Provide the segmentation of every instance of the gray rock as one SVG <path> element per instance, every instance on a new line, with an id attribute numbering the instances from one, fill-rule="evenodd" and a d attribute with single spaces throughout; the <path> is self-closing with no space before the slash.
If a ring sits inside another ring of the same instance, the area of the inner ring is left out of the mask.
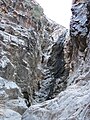
<path id="1" fill-rule="evenodd" d="M 15 82 L 12 82 L 12 81 L 8 81 L 9 80 L 3 79 L 2 77 L 0 77 L 0 88 L 1 88 L 1 90 L 5 91 L 5 92 L 3 92 L 4 93 L 4 95 L 3 95 L 5 98 L 7 98 L 7 99 L 18 99 L 19 96 L 22 96 L 20 89 L 16 84 Z M 6 96 L 5 95 L 6 94 Z M 1 98 L 1 99 L 3 99 Z M 7 96 L 7 97 L 6 96 Z"/>
<path id="2" fill-rule="evenodd" d="M 26 110 L 28 108 L 25 102 L 25 99 L 21 98 L 17 98 L 19 99 L 13 99 L 6 102 L 5 106 L 10 109 L 15 111 L 22 115 Z"/>
<path id="3" fill-rule="evenodd" d="M 18 113 L 12 110 L 8 109 L 0 108 L 0 120 L 21 120 L 21 115 Z"/>
<path id="4" fill-rule="evenodd" d="M 19 119 L 26 120 L 86 120 L 90 120 L 90 59 L 90 4 L 89 0 L 74 0 L 72 7 L 72 16 L 70 24 L 70 36 L 66 35 L 67 31 L 63 26 L 59 25 L 52 21 L 47 18 L 44 14 L 42 9 L 39 4 L 32 0 L 4 0 L 0 2 L 0 77 L 0 109 L 1 107 L 0 118 L 1 120 L 5 119 L 6 120 L 21 120 Z M 28 103 L 28 106 L 33 105 L 27 109 L 25 101 Z M 42 102 L 41 104 L 37 104 L 37 102 Z M 23 99 L 23 94 L 24 96 L 25 99 Z"/>
<path id="5" fill-rule="evenodd" d="M 46 67 L 46 62 L 48 58 L 50 53 L 50 49 L 60 35 L 62 35 L 65 30 L 66 32 L 66 28 L 62 26 L 57 24 L 53 21 L 50 20 L 44 15 L 43 10 L 37 2 L 29 0 L 19 1 L 7 0 L 9 1 L 5 0 L 4 1 L 0 1 L 1 8 L 0 9 L 0 76 L 8 80 L 15 81 L 17 84 L 21 89 L 23 93 L 27 93 L 27 98 L 30 105 L 32 101 L 33 101 L 35 92 L 38 91 L 39 87 L 38 84 L 48 75 L 45 75 L 44 71 L 45 65 Z M 41 56 L 45 56 L 45 60 L 43 62 L 43 57 Z M 54 33 L 55 30 L 55 35 Z"/>
<path id="6" fill-rule="evenodd" d="M 23 114 L 27 108 L 25 101 L 25 100 L 22 95 L 20 88 L 17 86 L 15 82 L 9 81 L 0 77 L 0 103 L 3 107 L 4 105 L 5 111 L 7 108 L 17 112 L 18 113 Z"/>
<path id="7" fill-rule="evenodd" d="M 41 120 L 39 119 L 44 120 L 71 120 L 73 119 L 78 120 L 76 119 L 81 120 L 89 120 L 90 118 L 90 113 L 89 115 L 90 109 L 90 81 L 85 82 L 85 80 L 82 84 L 82 81 L 74 85 L 70 86 L 64 91 L 62 92 L 54 99 L 44 102 L 43 103 L 31 106 L 23 115 L 22 120 Z"/>
<path id="8" fill-rule="evenodd" d="M 39 119 L 46 120 L 90 120 L 90 22 L 89 24 L 90 18 L 90 4 L 89 0 L 75 0 L 72 7 L 72 17 L 70 25 L 70 39 L 65 41 L 68 43 L 65 43 L 64 48 L 64 55 L 64 59 L 66 63 L 65 67 L 70 69 L 69 74 L 70 75 L 66 78 L 66 82 L 67 82 L 65 90 L 63 91 L 58 95 L 54 99 L 46 101 L 40 104 L 33 105 L 23 114 L 22 119 L 23 120 L 41 120 Z M 52 66 L 53 61 L 57 60 L 54 52 L 51 60 L 51 64 Z M 55 66 L 57 62 L 56 61 L 53 65 L 54 66 L 52 70 L 52 72 L 54 68 L 55 70 Z M 58 49 L 54 49 L 57 51 L 56 54 L 58 51 Z M 55 48 L 57 48 L 56 45 Z M 60 68 L 59 72 L 61 70 Z"/>

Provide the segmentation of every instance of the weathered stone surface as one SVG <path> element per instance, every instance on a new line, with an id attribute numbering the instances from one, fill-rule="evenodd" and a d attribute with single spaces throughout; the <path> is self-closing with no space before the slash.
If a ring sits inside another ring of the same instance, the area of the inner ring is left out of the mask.
<path id="1" fill-rule="evenodd" d="M 66 85 L 65 90 L 60 93 L 57 97 L 51 100 L 43 102 L 44 103 L 34 105 L 29 108 L 23 115 L 22 120 L 41 120 L 39 119 L 46 120 L 90 120 L 90 24 L 90 4 L 89 0 L 75 0 L 73 1 L 72 10 L 72 17 L 70 25 L 70 38 L 65 41 L 64 46 L 64 51 L 63 49 L 65 64 L 66 62 L 65 68 L 69 68 L 69 75 L 66 79 L 67 84 Z M 58 60 L 54 58 L 58 56 L 56 52 L 56 54 L 52 53 L 51 58 L 52 56 L 51 63 L 52 66 L 53 61 Z M 53 74 L 54 74 L 55 67 L 54 67 L 51 69 Z M 58 65 L 56 63 L 58 62 L 55 62 L 54 66 Z M 56 49 L 57 48 L 55 45 L 54 52 Z M 60 57 L 61 53 L 59 56 L 59 61 L 60 59 Z M 61 77 L 61 76 L 62 75 L 58 76 Z"/>
<path id="2" fill-rule="evenodd" d="M 2 0 L 0 2 L 1 9 L 0 7 L 0 56 L 0 76 L 6 79 L 14 81 L 18 84 L 21 89 L 23 93 L 25 98 L 27 99 L 29 103 L 28 105 L 30 105 L 34 100 L 36 95 L 34 94 L 39 91 L 40 95 L 40 99 L 42 97 L 43 100 L 43 101 L 47 99 L 50 92 L 50 90 L 45 90 L 51 85 L 50 81 L 54 80 L 53 79 L 52 74 L 47 66 L 47 62 L 50 55 L 51 49 L 53 45 L 59 38 L 59 36 L 63 35 L 66 30 L 66 28 L 62 26 L 57 24 L 54 22 L 50 20 L 44 15 L 43 10 L 39 5 L 39 4 L 34 1 L 30 0 L 15 1 L 11 0 L 7 1 L 7 0 L 2 1 Z M 43 86 L 44 83 L 44 89 L 39 90 L 40 89 L 39 88 Z M 47 91 L 43 97 L 42 96 L 42 95 L 44 91 Z M 47 88 L 47 83 L 49 83 Z M 52 84 L 54 84 L 53 81 Z"/>
<path id="3" fill-rule="evenodd" d="M 90 81 L 81 81 L 76 84 L 68 87 L 65 91 L 61 92 L 55 99 L 47 101 L 43 103 L 32 106 L 25 112 L 22 118 L 22 120 L 78 120 L 76 119 L 81 120 L 89 120 L 90 118 Z"/>
<path id="4" fill-rule="evenodd" d="M 7 108 L 8 108 L 17 112 L 22 115 L 26 110 L 28 108 L 26 104 L 25 99 L 21 98 L 17 98 L 19 99 L 14 99 L 7 101 L 5 105 L 6 107 Z"/>
<path id="5" fill-rule="evenodd" d="M 3 106 L 3 107 L 6 111 L 7 108 L 17 112 L 18 115 L 18 113 L 23 114 L 27 108 L 25 101 L 25 98 L 24 100 L 20 89 L 16 84 L 15 82 L 9 81 L 0 77 L 0 105 Z"/>
<path id="6" fill-rule="evenodd" d="M 1 97 L 0 100 L 7 99 L 5 98 L 10 99 L 17 99 L 20 95 L 21 97 L 21 93 L 19 87 L 16 85 L 17 84 L 11 81 L 6 80 L 0 77 L 0 87 L 1 91 L 6 91 L 4 93 L 6 94 L 3 94 L 4 98 Z"/>
<path id="7" fill-rule="evenodd" d="M 90 18 L 90 12 L 89 7 L 88 7 L 90 3 L 89 2 L 89 1 L 82 0 L 80 1 L 75 1 L 77 2 L 73 4 L 72 9 L 72 17 L 71 21 L 70 28 L 71 41 L 73 46 L 72 53 L 72 60 L 70 64 L 72 66 L 73 70 L 73 72 L 71 74 L 71 78 L 74 78 L 72 79 L 69 81 L 69 84 L 71 80 L 72 80 L 72 82 L 80 76 L 81 76 L 89 70 L 89 66 L 90 62 L 89 60 L 90 56 L 89 54 L 90 50 L 89 47 L 90 49 L 89 45 L 90 46 L 89 38 L 90 32 L 90 24 L 89 26 L 90 22 L 89 24 Z M 77 19 L 78 17 L 78 21 Z"/>
<path id="8" fill-rule="evenodd" d="M 0 77 L 0 100 L 1 110 L 0 114 L 1 120 L 5 119 L 6 120 L 14 119 L 31 120 L 89 120 L 90 118 L 90 4 L 89 0 L 74 0 L 72 7 L 72 16 L 70 24 L 70 37 L 68 34 L 67 30 L 63 27 L 50 20 L 44 15 L 43 10 L 34 0 L 1 0 L 0 3 Z M 27 109 L 27 106 L 30 106 L 32 104 L 37 104 L 32 106 Z M 23 99 L 22 92 L 23 94 L 25 99 Z M 21 119 L 22 113 L 23 115 Z M 16 82 L 18 85 L 17 87 Z"/>
<path id="9" fill-rule="evenodd" d="M 54 32 L 52 33 L 53 43 L 50 47 L 49 45 L 47 49 L 44 53 L 42 57 L 42 65 L 44 76 L 42 81 L 40 81 L 39 86 L 39 90 L 37 91 L 35 91 L 34 97 L 34 101 L 33 103 L 35 104 L 34 102 L 42 102 L 46 100 L 52 99 L 53 98 L 61 91 L 65 89 L 66 85 L 65 79 L 67 78 L 68 74 L 67 74 L 65 78 L 64 75 L 65 77 L 64 72 L 66 75 L 66 68 L 64 67 L 66 63 L 66 61 L 64 59 L 64 44 L 66 40 L 67 31 L 66 28 L 60 27 L 58 25 L 54 26 Z M 67 72 L 69 71 L 68 69 Z M 63 79 L 61 78 L 64 77 Z M 59 64 L 60 63 L 62 64 Z"/>
<path id="10" fill-rule="evenodd" d="M 21 115 L 18 113 L 12 110 L 3 108 L 0 108 L 0 120 L 21 120 Z"/>

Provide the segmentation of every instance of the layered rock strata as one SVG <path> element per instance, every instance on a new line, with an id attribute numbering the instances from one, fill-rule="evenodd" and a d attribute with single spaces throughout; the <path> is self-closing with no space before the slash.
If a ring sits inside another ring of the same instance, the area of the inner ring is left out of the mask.
<path id="1" fill-rule="evenodd" d="M 44 15 L 43 10 L 39 5 L 37 2 L 30 0 L 18 0 L 20 1 L 14 0 L 16 1 L 10 0 L 1 0 L 0 3 L 0 55 L 0 76 L 8 80 L 10 80 L 16 82 L 21 89 L 23 94 L 24 94 L 24 98 L 26 98 L 28 102 L 28 107 L 32 103 L 41 102 L 52 98 L 56 96 L 52 93 L 51 95 L 51 91 L 52 87 L 55 83 L 56 79 L 54 80 L 55 75 L 52 75 L 51 64 L 50 65 L 51 61 L 50 59 L 54 59 L 52 55 L 52 57 L 50 57 L 53 53 L 57 54 L 57 51 L 53 51 L 54 47 L 52 47 L 53 45 L 57 47 L 59 54 L 61 53 L 61 57 L 58 62 L 56 59 L 56 63 L 55 67 L 61 60 L 63 65 L 58 68 L 62 70 L 60 71 L 64 71 L 63 67 L 65 66 L 62 43 L 64 44 L 64 37 L 67 31 L 65 27 L 61 26 L 50 20 Z M 59 46 L 60 44 L 61 49 L 59 52 Z M 54 73 L 57 68 L 57 66 L 54 71 Z M 59 79 L 60 75 L 57 75 Z M 58 92 L 61 91 L 58 88 Z M 63 36 L 60 38 L 61 34 Z M 60 41 L 56 43 L 57 40 Z M 56 55 L 57 57 L 60 55 Z M 51 51 L 52 50 L 52 54 Z"/>
<path id="2" fill-rule="evenodd" d="M 89 60 L 90 56 L 90 1 L 88 0 L 75 0 L 74 2 L 73 0 L 72 11 L 72 16 L 70 24 L 70 38 L 65 44 L 64 51 L 69 50 L 69 53 L 65 55 L 65 58 L 69 58 L 69 60 L 67 59 L 65 59 L 67 64 L 66 66 L 70 65 L 69 66 L 69 76 L 66 78 L 67 84 L 64 91 L 63 91 L 55 98 L 51 100 L 43 102 L 43 103 L 31 106 L 23 115 L 22 120 L 41 120 L 39 119 L 46 120 L 89 120 L 90 118 L 90 58 Z M 54 69 L 55 68 L 51 69 L 51 70 L 53 74 Z M 69 57 L 67 56 L 68 54 L 69 56 Z M 54 66 L 56 65 L 55 63 Z"/>
<path id="3" fill-rule="evenodd" d="M 72 6 L 72 16 L 70 24 L 70 33 L 62 26 L 57 24 L 53 21 L 50 20 L 44 15 L 43 10 L 38 3 L 33 0 L 1 0 L 0 3 L 0 108 L 0 119 L 12 120 L 33 120 L 89 120 L 90 118 L 90 59 L 89 61 L 90 55 L 90 23 L 90 4 L 89 0 L 74 0 Z M 29 107 L 27 110 L 27 106 Z M 30 107 L 28 106 L 33 105 Z"/>

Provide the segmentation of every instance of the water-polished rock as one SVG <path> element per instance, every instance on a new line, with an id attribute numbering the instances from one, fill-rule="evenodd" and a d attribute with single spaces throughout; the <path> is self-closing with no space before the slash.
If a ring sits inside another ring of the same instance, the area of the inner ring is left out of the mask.
<path id="1" fill-rule="evenodd" d="M 12 110 L 3 108 L 0 108 L 0 120 L 21 120 L 21 115 L 18 113 Z"/>
<path id="2" fill-rule="evenodd" d="M 23 114 L 27 108 L 27 106 L 25 102 L 25 99 L 24 99 L 20 89 L 15 82 L 9 81 L 5 79 L 4 80 L 1 76 L 0 79 L 0 105 L 4 107 L 6 109 L 4 110 L 9 109 L 10 109 L 17 112 L 18 113 Z"/>
<path id="3" fill-rule="evenodd" d="M 22 120 L 78 120 L 76 119 L 81 120 L 89 120 L 90 118 L 90 80 L 88 81 L 81 81 L 79 82 L 75 85 L 73 85 L 69 87 L 64 91 L 62 92 L 54 99 L 44 102 L 43 103 L 32 106 L 23 114 Z"/>

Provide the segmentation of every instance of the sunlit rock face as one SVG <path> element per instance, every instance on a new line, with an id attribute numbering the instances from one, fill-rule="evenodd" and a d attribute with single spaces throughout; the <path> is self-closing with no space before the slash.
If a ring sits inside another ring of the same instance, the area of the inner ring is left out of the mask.
<path id="1" fill-rule="evenodd" d="M 63 91 L 56 97 L 54 99 L 43 102 L 43 103 L 31 106 L 23 115 L 22 118 L 22 120 L 55 120 L 90 120 L 90 1 L 88 0 L 75 0 L 73 1 L 72 10 L 72 16 L 70 24 L 70 38 L 66 40 L 65 44 L 64 45 L 64 59 L 66 63 L 65 67 L 68 68 L 69 68 L 69 76 L 66 78 L 67 84 L 64 91 Z M 54 74 L 54 72 L 55 68 L 53 68 L 51 64 L 52 64 L 54 60 L 53 59 L 47 64 L 50 65 L 51 69 L 50 69 L 54 76 L 58 78 L 58 75 L 62 76 L 59 74 Z M 53 52 L 51 52 L 51 56 L 49 56 L 55 59 L 53 56 L 54 56 Z M 55 46 L 54 47 L 53 51 L 55 51 L 57 47 Z M 57 64 L 55 63 L 53 66 L 55 67 Z M 55 54 L 55 58 L 56 57 L 59 55 Z M 58 43 L 54 44 L 56 45 Z"/>

